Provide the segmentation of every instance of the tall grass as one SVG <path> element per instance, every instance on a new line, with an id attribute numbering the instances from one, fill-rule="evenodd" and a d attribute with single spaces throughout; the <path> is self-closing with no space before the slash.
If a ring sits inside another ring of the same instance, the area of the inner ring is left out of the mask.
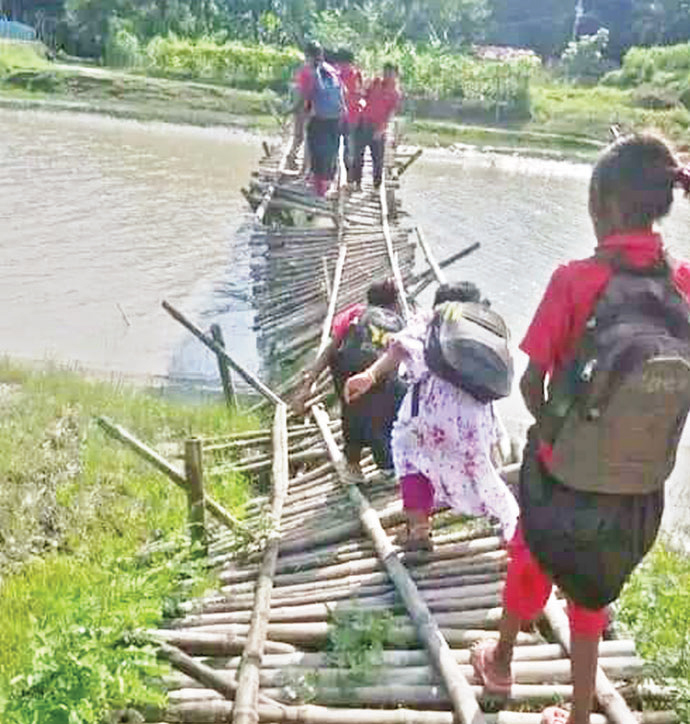
<path id="1" fill-rule="evenodd" d="M 190 593 L 209 584 L 203 569 L 190 555 L 185 537 L 186 505 L 185 495 L 132 453 L 106 438 L 94 422 L 94 415 L 108 415 L 151 443 L 182 439 L 191 433 L 212 435 L 228 432 L 227 414 L 223 406 L 177 403 L 122 385 L 83 380 L 78 374 L 57 370 L 36 373 L 0 361 L 0 565 L 0 721 L 9 724 L 59 723 L 92 724 L 102 721 L 107 710 L 131 705 L 161 704 L 161 694 L 148 678 L 160 670 L 150 647 L 140 645 L 136 634 L 173 610 L 183 582 Z M 210 489 L 227 507 L 239 513 L 248 493 L 246 482 L 232 478 Z M 235 427 L 256 426 L 256 421 L 239 419 Z"/>

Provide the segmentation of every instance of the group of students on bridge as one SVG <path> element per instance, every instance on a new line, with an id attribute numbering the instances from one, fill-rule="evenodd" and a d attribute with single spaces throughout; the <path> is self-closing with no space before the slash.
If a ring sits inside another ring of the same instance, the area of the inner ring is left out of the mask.
<path id="1" fill-rule="evenodd" d="M 402 100 L 398 85 L 398 69 L 393 63 L 386 63 L 383 68 L 383 75 L 366 82 L 361 71 L 354 62 L 354 54 L 345 48 L 327 54 L 317 42 L 310 42 L 305 49 L 305 61 L 295 74 L 294 86 L 297 97 L 294 108 L 294 134 L 287 158 L 287 167 L 296 168 L 297 155 L 306 135 L 305 157 L 305 169 L 316 193 L 321 196 L 325 195 L 336 173 L 341 138 L 343 143 L 343 158 L 350 186 L 355 190 L 361 189 L 362 173 L 366 151 L 370 150 L 373 167 L 373 184 L 378 189 L 382 180 L 386 127 Z"/>
<path id="2" fill-rule="evenodd" d="M 690 194 L 690 172 L 680 164 L 664 141 L 649 133 L 620 136 L 604 150 L 594 168 L 589 185 L 589 210 L 596 238 L 594 255 L 556 268 L 520 347 L 529 360 L 519 388 L 533 420 L 523 454 L 516 498 L 501 477 L 496 449 L 500 431 L 492 401 L 509 392 L 512 364 L 505 357 L 507 331 L 474 284 L 466 282 L 439 286 L 431 312 L 418 311 L 403 325 L 395 285 L 389 280 L 371 283 L 367 302 L 344 309 L 334 318 L 331 343 L 307 371 L 295 404 L 301 410 L 320 371 L 330 366 L 341 403 L 346 461 L 354 480 L 365 481 L 358 466 L 363 447 L 370 446 L 380 469 L 398 479 L 408 523 L 402 546 L 408 550 L 432 550 L 430 518 L 434 510 L 449 507 L 462 515 L 488 515 L 498 522 L 509 556 L 498 639 L 476 644 L 470 659 L 487 692 L 510 695 L 513 646 L 523 625 L 539 616 L 556 582 L 567 597 L 571 632 L 572 708 L 547 707 L 542 714 L 542 724 L 589 724 L 594 695 L 599 641 L 608 623 L 607 610 L 657 537 L 664 505 L 664 484 L 673 467 L 679 438 L 690 407 L 690 263 L 670 257 L 654 224 L 670 211 L 677 185 Z"/>

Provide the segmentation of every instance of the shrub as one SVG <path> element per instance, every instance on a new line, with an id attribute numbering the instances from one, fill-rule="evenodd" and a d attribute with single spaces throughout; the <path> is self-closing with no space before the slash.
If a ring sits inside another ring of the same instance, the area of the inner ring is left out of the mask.
<path id="1" fill-rule="evenodd" d="M 568 44 L 561 57 L 561 67 L 565 76 L 572 79 L 597 79 L 602 76 L 606 69 L 606 62 L 604 56 L 604 52 L 608 44 L 609 32 L 606 28 L 600 28 L 595 35 L 586 35 Z"/>
<path id="2" fill-rule="evenodd" d="M 655 85 L 644 84 L 635 89 L 632 98 L 633 104 L 640 107 L 653 110 L 660 110 L 672 108 L 678 105 L 679 99 L 678 93 L 669 88 L 659 87 Z"/>
<path id="3" fill-rule="evenodd" d="M 116 32 L 109 34 L 104 51 L 104 58 L 107 65 L 118 67 L 135 67 L 141 65 L 142 61 L 142 54 L 139 42 L 136 36 L 124 28 L 120 28 Z"/>

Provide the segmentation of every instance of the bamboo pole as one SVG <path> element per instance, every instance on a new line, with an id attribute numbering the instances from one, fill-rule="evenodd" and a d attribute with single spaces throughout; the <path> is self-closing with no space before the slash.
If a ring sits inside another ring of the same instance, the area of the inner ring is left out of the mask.
<path id="1" fill-rule="evenodd" d="M 415 229 L 418 240 L 431 271 L 437 282 L 441 284 L 446 282 L 445 274 L 434 257 L 426 239 L 423 234 L 420 226 L 418 224 Z"/>
<path id="2" fill-rule="evenodd" d="M 405 320 L 409 319 L 410 313 L 406 293 L 396 254 L 395 255 L 388 219 L 388 207 L 386 193 L 386 175 L 384 171 L 379 191 L 379 195 L 381 210 L 381 222 L 386 242 L 387 251 L 398 293 L 398 297 L 401 307 L 402 315 Z"/>
<path id="3" fill-rule="evenodd" d="M 257 707 L 259 684 L 259 676 L 270 612 L 270 605 L 273 580 L 280 544 L 280 524 L 283 506 L 287 495 L 289 482 L 288 462 L 287 409 L 283 404 L 276 406 L 274 419 L 273 436 L 274 459 L 273 466 L 273 497 L 271 511 L 273 529 L 269 535 L 258 577 L 255 593 L 255 603 L 249 630 L 247 644 L 243 652 L 233 717 L 233 724 L 253 724 L 258 721 Z"/>
<path id="4" fill-rule="evenodd" d="M 134 451 L 166 475 L 176 484 L 187 492 L 187 481 L 184 475 L 151 448 L 143 443 L 121 426 L 113 423 L 106 418 L 102 416 L 97 418 L 97 423 L 109 436 L 121 442 Z M 211 497 L 206 495 L 204 499 L 204 506 L 215 518 L 228 527 L 252 539 L 253 535 L 248 528 Z"/>
<path id="5" fill-rule="evenodd" d="M 231 374 L 226 362 L 221 356 L 216 355 L 225 399 L 228 409 L 231 414 L 237 409 L 237 399 Z M 225 345 L 220 325 L 213 323 L 210 328 L 212 339 L 221 347 L 225 350 Z"/>
<path id="6" fill-rule="evenodd" d="M 438 669 L 452 702 L 454 712 L 462 724 L 484 724 L 485 718 L 467 680 L 459 670 L 442 633 L 422 599 L 412 579 L 398 558 L 376 514 L 356 487 L 349 484 L 348 490 L 359 512 L 362 525 L 371 537 L 378 554 L 404 602 L 410 616 L 416 626 L 419 638 L 425 646 L 435 667 Z M 342 454 L 335 444 L 328 426 L 328 417 L 324 410 L 317 408 L 312 411 L 316 423 L 320 428 L 332 461 L 341 480 L 347 480 Z M 382 182 L 382 190 L 386 186 Z M 384 196 L 382 192 L 382 206 Z"/>
<path id="7" fill-rule="evenodd" d="M 210 349 L 215 352 L 218 357 L 222 359 L 239 374 L 244 378 L 246 382 L 275 404 L 280 404 L 284 402 L 259 380 L 231 358 L 224 349 L 217 344 L 214 340 L 205 334 L 182 314 L 166 301 L 162 301 L 162 306 L 170 315 L 184 326 Z"/>
<path id="8" fill-rule="evenodd" d="M 393 709 L 339 708 L 310 705 L 260 705 L 258 709 L 259 721 L 268 724 L 455 724 L 453 712 L 444 711 L 421 711 L 402 707 Z M 190 724 L 219 724 L 230 720 L 233 709 L 232 702 L 219 700 L 215 701 L 190 702 L 169 707 L 166 713 L 167 720 L 173 722 L 186 722 Z M 541 724 L 541 713 L 502 711 L 496 714 L 485 714 L 486 724 Z M 640 712 L 636 724 L 678 724 L 678 717 L 673 711 L 661 712 Z M 590 724 L 611 724 L 605 716 L 594 714 L 590 716 Z"/>
<path id="9" fill-rule="evenodd" d="M 330 330 L 335 311 L 343 270 L 348 249 L 346 244 L 341 244 L 339 248 L 338 260 L 336 266 L 332 286 L 332 291 L 330 295 L 327 315 L 322 328 L 319 346 L 318 353 L 322 352 L 328 344 L 330 336 Z"/>
<path id="10" fill-rule="evenodd" d="M 187 485 L 189 511 L 190 533 L 192 545 L 200 545 L 205 555 L 208 552 L 204 517 L 204 499 L 203 474 L 201 442 L 197 437 L 185 441 L 185 474 Z"/>

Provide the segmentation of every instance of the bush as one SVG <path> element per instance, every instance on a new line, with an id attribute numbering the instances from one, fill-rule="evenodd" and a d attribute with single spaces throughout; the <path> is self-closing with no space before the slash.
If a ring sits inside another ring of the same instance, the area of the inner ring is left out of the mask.
<path id="1" fill-rule="evenodd" d="M 564 51 L 561 57 L 561 68 L 566 77 L 578 80 L 595 80 L 602 76 L 607 68 L 604 52 L 608 44 L 609 32 L 606 28 L 600 28 L 595 35 L 586 35 L 581 37 L 576 41 L 571 41 Z"/>
<path id="2" fill-rule="evenodd" d="M 679 97 L 678 93 L 669 88 L 659 87 L 647 84 L 643 84 L 634 90 L 632 98 L 633 104 L 640 107 L 653 110 L 661 110 L 673 108 L 679 104 Z"/>
<path id="3" fill-rule="evenodd" d="M 608 84 L 623 87 L 632 87 L 647 83 L 653 83 L 657 86 L 675 82 L 686 77 L 690 72 L 690 43 L 671 46 L 663 46 L 645 48 L 639 47 L 634 47 L 629 50 L 624 57 L 621 69 L 607 75 L 602 81 Z"/>
<path id="4" fill-rule="evenodd" d="M 189 40 L 170 35 L 166 37 L 154 37 L 145 48 L 146 63 L 151 70 L 161 73 L 208 79 L 221 80 L 236 87 L 257 90 L 268 88 L 283 91 L 287 90 L 294 71 L 301 61 L 301 54 L 297 49 L 257 45 L 250 46 L 234 42 L 218 43 L 208 38 Z"/>
<path id="5" fill-rule="evenodd" d="M 126 68 L 140 66 L 143 60 L 139 42 L 136 36 L 124 28 L 121 28 L 113 33 L 109 34 L 104 51 L 104 59 L 107 65 Z"/>

